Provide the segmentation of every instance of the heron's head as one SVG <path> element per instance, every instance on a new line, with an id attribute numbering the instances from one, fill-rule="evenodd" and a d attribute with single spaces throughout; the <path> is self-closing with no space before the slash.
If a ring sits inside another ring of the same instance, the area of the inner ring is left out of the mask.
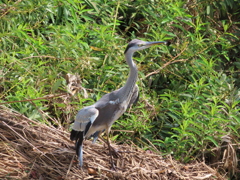
<path id="1" fill-rule="evenodd" d="M 145 49 L 150 47 L 154 45 L 163 44 L 169 45 L 169 42 L 165 41 L 158 41 L 148 42 L 136 39 L 135 39 L 131 41 L 130 41 L 124 53 L 126 54 L 126 53 L 130 52 L 134 53 L 136 51 Z"/>

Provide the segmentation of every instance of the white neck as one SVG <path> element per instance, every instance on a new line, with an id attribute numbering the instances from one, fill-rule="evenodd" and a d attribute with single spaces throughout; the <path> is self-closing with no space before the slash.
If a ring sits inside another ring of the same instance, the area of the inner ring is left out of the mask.
<path id="1" fill-rule="evenodd" d="M 130 72 L 126 83 L 119 91 L 119 97 L 120 102 L 126 101 L 128 104 L 130 100 L 131 99 L 134 88 L 138 77 L 138 72 L 136 64 L 133 61 L 132 57 L 134 52 L 126 54 L 125 53 L 125 58 L 128 65 L 130 69 Z"/>

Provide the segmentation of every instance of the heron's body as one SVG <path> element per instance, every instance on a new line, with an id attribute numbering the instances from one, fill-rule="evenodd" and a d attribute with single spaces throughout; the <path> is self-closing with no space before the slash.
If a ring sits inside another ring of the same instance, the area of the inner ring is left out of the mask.
<path id="1" fill-rule="evenodd" d="M 74 122 L 73 129 L 70 136 L 71 140 L 76 140 L 76 152 L 79 158 L 79 163 L 81 167 L 83 164 L 83 155 L 82 148 L 83 140 L 92 136 L 94 137 L 94 142 L 97 138 L 99 133 L 105 130 L 108 137 L 112 124 L 125 112 L 127 108 L 137 100 L 138 94 L 138 87 L 136 83 L 138 76 L 137 66 L 135 64 L 132 59 L 133 53 L 138 50 L 144 49 L 149 47 L 155 44 L 167 43 L 162 41 L 156 42 L 145 42 L 137 39 L 131 41 L 125 51 L 125 58 L 128 65 L 130 69 L 130 73 L 128 77 L 127 81 L 124 86 L 119 89 L 105 95 L 94 104 L 90 106 L 85 107 L 79 111 Z M 109 152 L 110 150 L 110 144 L 108 139 Z"/>
<path id="2" fill-rule="evenodd" d="M 133 93 L 131 93 L 130 101 L 121 101 L 121 98 L 119 98 L 119 92 L 122 88 L 107 94 L 106 94 L 94 104 L 90 106 L 87 106 L 80 110 L 77 115 L 76 118 L 73 128 L 73 130 L 78 131 L 84 131 L 85 133 L 85 138 L 88 138 L 95 133 L 95 132 L 100 131 L 107 129 L 125 112 L 127 108 L 137 100 L 138 96 L 138 87 L 136 84 Z M 88 129 L 87 127 L 88 123 L 91 124 Z"/>

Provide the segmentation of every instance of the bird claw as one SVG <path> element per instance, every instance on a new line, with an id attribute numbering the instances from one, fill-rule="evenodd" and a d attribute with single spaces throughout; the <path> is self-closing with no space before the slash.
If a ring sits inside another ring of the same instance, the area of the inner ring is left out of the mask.
<path id="1" fill-rule="evenodd" d="M 114 158 L 118 158 L 122 156 L 118 153 L 118 150 L 114 149 L 111 145 L 110 156 L 111 154 Z"/>
<path id="2" fill-rule="evenodd" d="M 117 171 L 117 168 L 119 167 L 116 167 L 113 161 L 113 156 L 115 158 L 119 158 L 120 157 L 120 153 L 119 155 L 118 150 L 115 149 L 111 146 L 109 146 L 109 151 L 110 155 L 109 153 L 110 157 L 111 170 Z"/>

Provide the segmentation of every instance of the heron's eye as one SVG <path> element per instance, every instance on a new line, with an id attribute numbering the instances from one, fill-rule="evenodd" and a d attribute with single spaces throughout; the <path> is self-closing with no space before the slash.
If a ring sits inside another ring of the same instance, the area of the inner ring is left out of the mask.
<path id="1" fill-rule="evenodd" d="M 139 48 L 140 47 L 144 46 L 144 44 L 138 44 Z"/>

